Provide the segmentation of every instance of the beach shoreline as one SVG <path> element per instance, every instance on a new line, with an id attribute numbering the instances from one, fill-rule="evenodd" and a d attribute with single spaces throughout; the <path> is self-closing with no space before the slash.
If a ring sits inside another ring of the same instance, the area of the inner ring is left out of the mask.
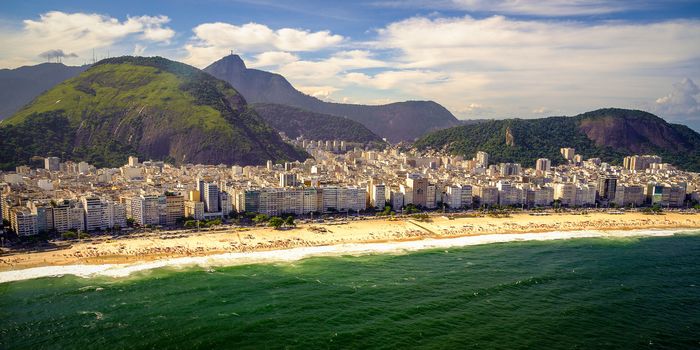
<path id="1" fill-rule="evenodd" d="M 66 274 L 88 277 L 94 275 L 123 276 L 140 270 L 177 265 L 228 265 L 295 260 L 316 255 L 351 255 L 371 253 L 385 253 L 513 241 L 600 237 L 651 236 L 668 235 L 678 231 L 700 229 L 700 214 L 666 213 L 662 215 L 645 215 L 641 213 L 628 213 L 621 215 L 596 212 L 581 215 L 568 213 L 534 216 L 520 213 L 498 218 L 486 216 L 453 218 L 433 216 L 428 223 L 411 219 L 385 219 L 350 221 L 342 225 L 304 224 L 292 230 L 276 230 L 268 228 L 235 229 L 203 233 L 179 234 L 168 237 L 162 232 L 138 237 L 103 237 L 87 242 L 77 242 L 54 250 L 31 252 L 9 252 L 0 257 L 0 283 L 9 281 Z"/>

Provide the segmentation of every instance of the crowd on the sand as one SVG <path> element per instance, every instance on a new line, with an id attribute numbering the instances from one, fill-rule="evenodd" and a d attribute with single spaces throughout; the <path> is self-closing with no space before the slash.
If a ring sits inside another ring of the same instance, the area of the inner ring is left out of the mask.
<path id="1" fill-rule="evenodd" d="M 327 226 L 311 226 L 304 228 L 306 232 L 296 235 L 292 234 L 284 239 L 268 238 L 263 234 L 248 232 L 244 235 L 234 233 L 224 237 L 217 237 L 199 234 L 184 235 L 180 233 L 172 239 L 157 239 L 162 237 L 143 237 L 134 239 L 132 244 L 119 240 L 110 240 L 94 241 L 90 244 L 80 244 L 44 253 L 46 258 L 68 262 L 136 261 L 157 258 L 171 258 L 187 256 L 198 256 L 221 252 L 247 252 L 263 250 L 271 250 L 362 242 L 375 242 L 480 234 L 542 232 L 546 231 L 600 229 L 600 230 L 654 227 L 693 227 L 698 225 L 697 219 L 693 218 L 671 220 L 665 217 L 594 219 L 578 221 L 561 221 L 546 223 L 532 221 L 522 222 L 476 223 L 459 225 L 439 224 L 409 220 L 405 221 L 405 225 L 362 232 L 360 236 L 343 233 L 346 229 Z M 12 267 L 19 264 L 26 264 L 28 255 L 14 254 L 0 257 L 0 266 Z M 185 239 L 185 243 L 174 239 Z"/>

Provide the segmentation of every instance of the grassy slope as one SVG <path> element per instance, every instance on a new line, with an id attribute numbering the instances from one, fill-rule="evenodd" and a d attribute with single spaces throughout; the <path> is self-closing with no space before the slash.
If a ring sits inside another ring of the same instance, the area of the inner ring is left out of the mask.
<path id="1" fill-rule="evenodd" d="M 127 109 L 131 111 L 124 122 L 128 122 L 137 117 L 139 108 L 145 106 L 175 112 L 167 121 L 179 127 L 200 127 L 206 130 L 232 130 L 229 124 L 221 117 L 221 113 L 210 106 L 196 105 L 194 97 L 177 87 L 185 82 L 174 74 L 160 70 L 154 67 L 126 64 L 103 64 L 90 69 L 90 79 L 84 79 L 82 76 L 65 81 L 42 95 L 5 122 L 10 125 L 20 123 L 33 113 L 63 110 L 73 126 L 78 126 L 90 111 L 106 111 L 118 109 Z M 190 118 L 176 118 L 172 116 L 187 114 Z M 229 93 L 235 94 L 235 90 Z"/>
<path id="2" fill-rule="evenodd" d="M 0 141 L 0 147 L 21 147 L 23 152 L 13 155 L 0 155 L 0 166 L 7 168 L 23 163 L 31 156 L 53 154 L 92 162 L 99 166 L 113 166 L 121 164 L 128 152 L 173 161 L 194 161 L 204 159 L 215 164 L 222 162 L 237 162 L 248 164 L 272 159 L 278 161 L 304 158 L 306 154 L 282 142 L 274 130 L 264 123 L 230 85 L 192 67 L 160 58 L 124 57 L 103 61 L 77 77 L 66 81 L 43 94 L 3 123 L 0 132 L 6 139 Z M 60 128 L 62 140 L 44 140 L 48 142 L 59 142 L 62 146 L 54 152 L 29 137 L 32 133 L 26 125 L 49 132 L 57 126 L 59 119 L 68 124 L 70 128 Z M 167 157 L 168 148 L 175 149 L 179 159 Z M 72 150 L 68 146 L 75 139 Z"/>

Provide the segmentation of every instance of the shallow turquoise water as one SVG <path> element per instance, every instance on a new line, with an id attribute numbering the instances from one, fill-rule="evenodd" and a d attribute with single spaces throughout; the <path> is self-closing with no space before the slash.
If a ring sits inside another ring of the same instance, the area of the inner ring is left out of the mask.
<path id="1" fill-rule="evenodd" d="M 0 349 L 112 348 L 270 348 L 308 348 L 583 349 L 700 349 L 700 234 L 669 237 L 629 239 L 581 239 L 561 241 L 503 243 L 400 255 L 312 258 L 289 264 L 266 264 L 218 268 L 212 273 L 200 268 L 154 270 L 124 279 L 61 277 L 0 284 Z"/>

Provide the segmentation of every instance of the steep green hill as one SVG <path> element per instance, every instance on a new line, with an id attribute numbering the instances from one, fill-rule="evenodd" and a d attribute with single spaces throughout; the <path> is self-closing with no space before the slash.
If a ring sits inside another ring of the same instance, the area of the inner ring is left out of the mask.
<path id="1" fill-rule="evenodd" d="M 278 131 L 285 132 L 288 137 L 295 138 L 299 136 L 303 136 L 307 139 L 316 140 L 341 140 L 365 143 L 370 142 L 383 142 L 381 138 L 372 132 L 363 125 L 347 118 L 313 112 L 290 106 L 276 104 L 260 103 L 252 104 L 253 108 L 260 116 L 267 123 Z"/>
<path id="2" fill-rule="evenodd" d="M 555 165 L 564 161 L 560 154 L 560 147 L 572 147 L 585 158 L 598 157 L 613 164 L 621 164 L 625 155 L 640 154 L 658 154 L 665 161 L 690 171 L 700 171 L 700 135 L 683 125 L 671 124 L 652 114 L 641 111 L 609 108 L 597 110 L 572 117 L 553 117 L 537 119 L 511 119 L 486 121 L 476 124 L 461 126 L 434 132 L 418 140 L 414 145 L 417 149 L 443 149 L 452 153 L 472 157 L 479 149 L 488 152 L 492 162 L 518 162 L 526 166 L 534 166 L 535 160 L 541 157 L 550 158 Z"/>
<path id="3" fill-rule="evenodd" d="M 18 151 L 0 153 L 0 166 L 6 168 L 26 162 L 33 155 L 57 155 L 66 158 L 86 160 L 99 166 L 117 166 L 125 163 L 127 155 L 136 154 L 145 159 L 162 159 L 178 163 L 227 164 L 262 164 L 269 159 L 277 161 L 304 159 L 307 154 L 282 141 L 277 132 L 266 124 L 246 103 L 243 97 L 228 84 L 190 66 L 158 57 L 120 57 L 101 61 L 83 73 L 58 85 L 41 95 L 0 125 L 0 150 L 14 149 Z"/>

